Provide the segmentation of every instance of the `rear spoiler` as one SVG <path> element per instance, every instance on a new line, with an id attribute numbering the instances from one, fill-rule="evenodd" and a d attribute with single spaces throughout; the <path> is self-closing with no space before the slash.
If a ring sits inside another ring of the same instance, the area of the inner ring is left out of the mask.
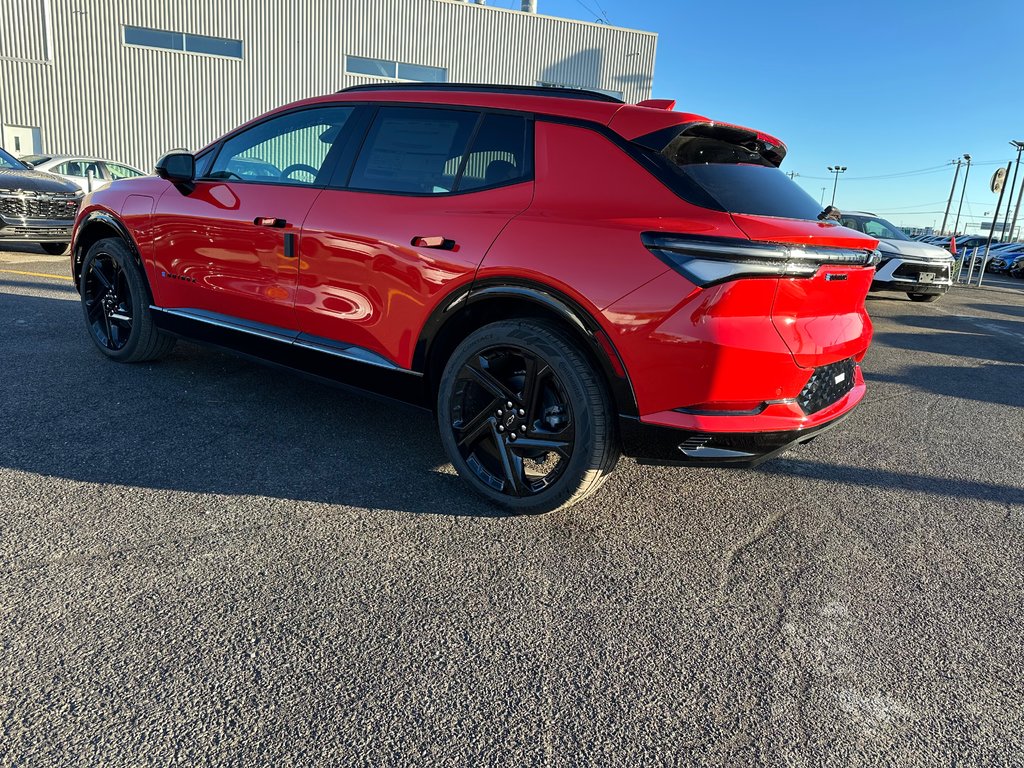
<path id="1" fill-rule="evenodd" d="M 786 145 L 774 137 L 757 131 L 739 126 L 711 121 L 696 121 L 668 127 L 634 139 L 634 143 L 659 153 L 680 136 L 686 136 L 715 139 L 735 144 L 758 154 L 776 167 L 780 166 L 787 152 Z"/>

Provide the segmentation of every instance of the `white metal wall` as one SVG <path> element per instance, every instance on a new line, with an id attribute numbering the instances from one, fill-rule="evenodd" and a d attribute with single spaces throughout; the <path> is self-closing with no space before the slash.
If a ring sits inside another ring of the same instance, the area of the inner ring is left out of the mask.
<path id="1" fill-rule="evenodd" d="M 0 0 L 0 18 L 14 19 L 0 35 L 0 124 L 40 127 L 43 151 L 54 154 L 88 154 L 122 161 L 150 170 L 158 156 L 171 148 L 197 149 L 242 122 L 292 100 L 329 93 L 376 78 L 344 74 L 345 54 L 447 68 L 449 82 L 484 82 L 533 85 L 539 81 L 623 92 L 627 102 L 650 98 L 656 42 L 654 34 L 449 0 L 89 0 Z M 244 56 L 242 60 L 123 45 L 123 28 L 125 24 L 243 40 Z"/>

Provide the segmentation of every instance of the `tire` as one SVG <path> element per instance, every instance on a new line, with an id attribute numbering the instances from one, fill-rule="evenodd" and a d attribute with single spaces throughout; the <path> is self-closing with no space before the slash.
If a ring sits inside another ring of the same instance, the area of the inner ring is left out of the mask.
<path id="1" fill-rule="evenodd" d="M 67 251 L 70 244 L 66 242 L 62 243 L 47 242 L 39 244 L 44 252 L 50 255 L 57 256 L 65 254 Z"/>
<path id="2" fill-rule="evenodd" d="M 480 495 L 516 514 L 541 514 L 570 506 L 596 491 L 613 470 L 619 455 L 609 397 L 599 374 L 569 337 L 552 324 L 526 319 L 496 322 L 474 331 L 457 347 L 445 365 L 438 390 L 437 416 L 442 442 L 455 469 Z"/>
<path id="3" fill-rule="evenodd" d="M 80 281 L 82 305 L 87 328 L 93 341 L 101 352 L 113 360 L 130 363 L 154 360 L 165 356 L 173 349 L 176 339 L 155 328 L 150 309 L 150 293 L 140 270 L 122 239 L 109 238 L 98 241 L 90 247 L 82 266 Z"/>
<path id="4" fill-rule="evenodd" d="M 934 294 L 912 293 L 908 292 L 907 295 L 912 301 L 919 302 L 933 302 L 939 299 L 941 294 Z"/>

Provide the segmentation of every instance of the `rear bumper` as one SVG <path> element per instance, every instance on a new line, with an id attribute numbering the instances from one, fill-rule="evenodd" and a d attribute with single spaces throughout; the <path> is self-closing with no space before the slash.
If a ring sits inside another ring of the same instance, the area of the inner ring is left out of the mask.
<path id="1" fill-rule="evenodd" d="M 623 453 L 643 463 L 689 466 L 755 466 L 798 444 L 805 443 L 840 423 L 864 397 L 866 387 L 858 365 L 855 386 L 837 401 L 813 414 L 804 415 L 796 404 L 789 402 L 772 405 L 755 415 L 729 416 L 691 416 L 676 412 L 663 413 L 641 418 L 619 416 L 619 430 Z"/>
<path id="2" fill-rule="evenodd" d="M 648 424 L 631 417 L 619 417 L 619 427 L 624 455 L 634 457 L 639 463 L 677 466 L 752 467 L 770 459 L 792 447 L 805 443 L 837 425 L 846 418 L 846 414 L 816 427 L 786 431 L 738 433 L 711 433 L 691 432 L 658 425 Z"/>

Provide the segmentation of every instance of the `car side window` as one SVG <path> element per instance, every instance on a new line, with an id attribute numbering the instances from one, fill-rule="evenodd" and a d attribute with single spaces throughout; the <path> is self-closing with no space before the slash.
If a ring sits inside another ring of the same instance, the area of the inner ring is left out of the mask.
<path id="1" fill-rule="evenodd" d="M 458 191 L 486 188 L 519 182 L 529 178 L 532 172 L 530 132 L 532 125 L 524 116 L 493 114 L 488 114 L 484 118 L 465 163 L 458 185 Z"/>
<path id="2" fill-rule="evenodd" d="M 135 170 L 119 164 L 107 162 L 106 166 L 111 178 L 114 180 L 118 180 L 132 178 L 142 175 L 141 173 Z"/>
<path id="3" fill-rule="evenodd" d="M 454 190 L 459 168 L 480 113 L 468 111 L 406 107 L 382 107 L 377 112 L 354 166 L 348 186 L 352 189 L 411 194 L 446 194 Z"/>
<path id="4" fill-rule="evenodd" d="M 204 178 L 210 179 L 235 180 L 311 186 L 326 183 L 322 177 L 331 171 L 325 166 L 330 151 L 343 132 L 346 124 L 354 111 L 353 107 L 329 107 L 302 110 L 281 115 L 258 124 L 233 136 L 224 142 Z"/>
<path id="5" fill-rule="evenodd" d="M 64 175 L 84 178 L 86 175 L 84 162 L 73 160 L 61 164 L 55 168 L 55 172 L 59 174 Z"/>

